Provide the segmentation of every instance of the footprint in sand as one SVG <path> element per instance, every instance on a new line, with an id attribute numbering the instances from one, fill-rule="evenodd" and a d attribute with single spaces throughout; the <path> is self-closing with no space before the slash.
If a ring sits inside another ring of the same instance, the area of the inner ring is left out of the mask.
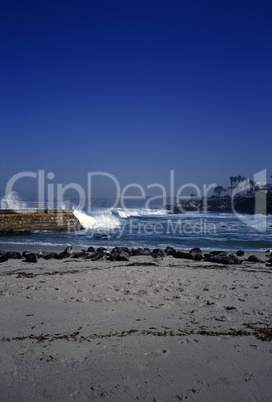
<path id="1" fill-rule="evenodd" d="M 167 350 L 163 349 L 162 350 L 158 350 L 145 353 L 144 356 L 148 356 L 153 355 L 158 356 L 167 355 L 169 352 Z"/>
<path id="2" fill-rule="evenodd" d="M 194 343 L 198 343 L 199 341 L 200 340 L 193 338 L 195 339 L 191 339 L 185 338 L 187 339 L 181 339 L 177 342 L 183 344 L 188 344 L 194 342 Z"/>

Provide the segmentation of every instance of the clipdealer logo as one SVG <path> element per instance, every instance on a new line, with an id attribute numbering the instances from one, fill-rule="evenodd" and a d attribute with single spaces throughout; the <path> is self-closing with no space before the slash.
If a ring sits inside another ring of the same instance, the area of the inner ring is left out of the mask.
<path id="1" fill-rule="evenodd" d="M 55 184 L 51 182 L 56 177 L 52 171 L 46 174 L 44 170 L 38 170 L 38 172 L 28 171 L 19 172 L 10 178 L 6 186 L 5 193 L 6 196 L 14 191 L 14 186 L 19 180 L 31 178 L 36 180 L 37 192 L 38 197 L 37 202 L 41 204 L 46 202 L 53 205 L 56 199 L 59 204 L 64 202 L 64 195 L 68 190 L 72 190 L 76 192 L 78 197 L 78 207 L 81 209 L 86 209 L 88 213 L 91 213 L 93 208 L 92 202 L 93 190 L 93 183 L 94 179 L 105 179 L 109 181 L 114 185 L 115 191 L 114 201 L 110 208 L 116 208 L 119 204 L 121 208 L 127 208 L 126 204 L 127 200 L 141 200 L 145 202 L 144 207 L 148 209 L 153 201 L 157 200 L 161 200 L 162 205 L 166 205 L 169 197 L 174 204 L 188 199 L 188 195 L 183 195 L 189 189 L 195 193 L 193 199 L 204 199 L 203 210 L 207 209 L 206 201 L 208 196 L 209 191 L 216 187 L 216 182 L 209 185 L 203 184 L 202 188 L 192 183 L 188 183 L 184 184 L 175 191 L 175 179 L 174 170 L 170 170 L 169 190 L 163 185 L 159 183 L 150 183 L 146 188 L 137 183 L 131 183 L 122 188 L 117 178 L 113 175 L 107 172 L 87 172 L 87 183 L 86 190 L 79 184 L 74 182 L 64 185 L 60 183 Z M 158 189 L 158 194 L 151 197 L 146 193 L 150 190 Z M 138 193 L 137 195 L 128 195 L 131 190 Z M 180 205 L 180 213 L 186 212 Z"/>
<path id="2" fill-rule="evenodd" d="M 253 214 L 244 214 L 240 213 L 236 210 L 237 200 L 239 201 L 239 197 L 250 191 L 251 187 L 249 178 L 247 178 L 237 185 L 234 189 L 232 193 L 231 199 L 232 211 L 238 219 L 242 221 L 246 225 L 255 229 L 260 232 L 264 233 L 267 228 L 267 201 L 266 190 L 262 190 L 265 186 L 267 182 L 267 170 L 265 169 L 260 171 L 253 175 L 253 180 L 256 185 L 260 187 L 260 191 L 256 191 L 254 198 L 254 209 Z"/>
<path id="3" fill-rule="evenodd" d="M 52 205 L 62 209 L 65 204 L 65 193 L 70 190 L 76 192 L 78 197 L 77 208 L 84 210 L 90 215 L 93 210 L 92 200 L 93 192 L 93 182 L 96 180 L 109 180 L 115 189 L 115 195 L 113 204 L 111 206 L 112 209 L 118 207 L 127 208 L 127 200 L 143 200 L 145 209 L 151 209 L 151 202 L 160 200 L 161 205 L 167 205 L 167 200 L 170 198 L 174 204 L 178 204 L 178 209 L 181 214 L 187 212 L 183 208 L 182 201 L 187 201 L 189 196 L 183 194 L 189 189 L 194 192 L 194 196 L 191 197 L 191 201 L 202 199 L 202 211 L 208 211 L 208 193 L 216 187 L 216 182 L 208 185 L 203 184 L 202 188 L 192 183 L 188 183 L 181 186 L 176 190 L 174 170 L 170 170 L 169 190 L 163 185 L 159 183 L 151 183 L 145 188 L 137 183 L 131 183 L 122 188 L 119 182 L 115 176 L 106 172 L 88 172 L 86 190 L 79 184 L 74 182 L 66 184 L 52 182 L 55 178 L 55 174 L 51 172 L 46 173 L 45 170 L 27 171 L 20 172 L 11 177 L 6 185 L 5 192 L 5 197 L 14 192 L 14 187 L 17 182 L 21 180 L 30 178 L 35 180 L 33 188 L 37 187 L 37 205 Z M 248 197 L 247 195 L 252 190 L 249 178 L 242 181 L 234 188 L 230 196 L 231 210 L 236 217 L 246 225 L 262 233 L 266 232 L 267 226 L 267 200 L 265 188 L 267 177 L 267 172 L 265 168 L 253 175 L 254 181 L 259 187 L 258 191 L 255 191 L 253 196 Z M 215 228 L 210 226 L 207 222 L 200 217 L 199 221 L 194 228 L 192 222 L 188 223 L 182 219 L 176 222 L 169 218 L 167 226 L 163 228 L 166 232 L 187 234 L 194 233 L 214 233 Z M 254 207 L 251 214 L 240 213 L 238 206 L 241 199 L 243 198 L 243 203 L 247 202 L 247 197 L 250 203 L 254 202 Z M 162 230 L 160 226 L 153 226 L 152 229 L 148 223 L 144 228 L 138 223 L 137 231 L 142 231 L 146 234 L 152 233 L 156 234 Z M 158 194 L 151 197 L 147 196 L 150 189 L 158 191 Z M 138 195 L 130 195 L 132 191 Z M 136 224 L 131 220 L 132 227 Z"/>

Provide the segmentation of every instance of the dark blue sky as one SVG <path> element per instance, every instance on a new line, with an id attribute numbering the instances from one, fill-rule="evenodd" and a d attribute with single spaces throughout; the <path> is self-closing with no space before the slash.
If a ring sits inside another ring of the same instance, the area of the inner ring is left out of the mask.
<path id="1" fill-rule="evenodd" d="M 0 97 L 1 128 L 0 196 L 4 193 L 6 182 L 16 173 L 23 171 L 36 171 L 54 172 L 56 178 L 50 182 L 66 184 L 74 181 L 86 188 L 88 172 L 105 171 L 115 176 L 123 186 L 134 181 L 142 185 L 158 182 L 168 187 L 170 169 L 175 169 L 176 187 L 191 181 L 198 185 L 215 182 L 228 187 L 230 175 L 252 175 L 262 169 L 268 169 L 268 178 L 272 174 L 271 161 L 272 127 L 272 1 L 158 1 L 103 1 L 26 1 L 2 1 L 0 7 L 1 58 L 0 63 L 1 92 Z M 35 179 L 25 179 L 17 183 L 16 188 L 23 198 L 35 197 L 37 190 Z M 101 182 L 94 187 L 94 196 L 111 196 L 111 187 Z"/>

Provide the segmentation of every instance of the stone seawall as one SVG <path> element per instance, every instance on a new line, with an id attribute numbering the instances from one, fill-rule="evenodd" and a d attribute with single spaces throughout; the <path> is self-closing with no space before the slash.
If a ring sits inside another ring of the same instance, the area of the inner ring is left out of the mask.
<path id="1" fill-rule="evenodd" d="M 23 232 L 29 232 L 37 230 L 71 231 L 82 230 L 83 228 L 79 221 L 75 216 L 72 210 L 9 210 L 0 210 L 0 235 L 11 234 L 19 234 Z"/>

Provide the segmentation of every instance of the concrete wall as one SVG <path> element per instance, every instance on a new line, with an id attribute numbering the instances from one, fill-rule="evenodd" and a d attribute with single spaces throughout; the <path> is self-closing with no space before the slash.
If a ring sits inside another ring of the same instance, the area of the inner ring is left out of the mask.
<path id="1" fill-rule="evenodd" d="M 83 228 L 80 223 L 78 219 L 73 215 L 73 210 L 0 210 L 0 232 L 5 232 L 12 231 L 16 232 L 23 231 L 46 230 L 63 231 L 61 230 L 69 231 L 82 230 Z"/>

